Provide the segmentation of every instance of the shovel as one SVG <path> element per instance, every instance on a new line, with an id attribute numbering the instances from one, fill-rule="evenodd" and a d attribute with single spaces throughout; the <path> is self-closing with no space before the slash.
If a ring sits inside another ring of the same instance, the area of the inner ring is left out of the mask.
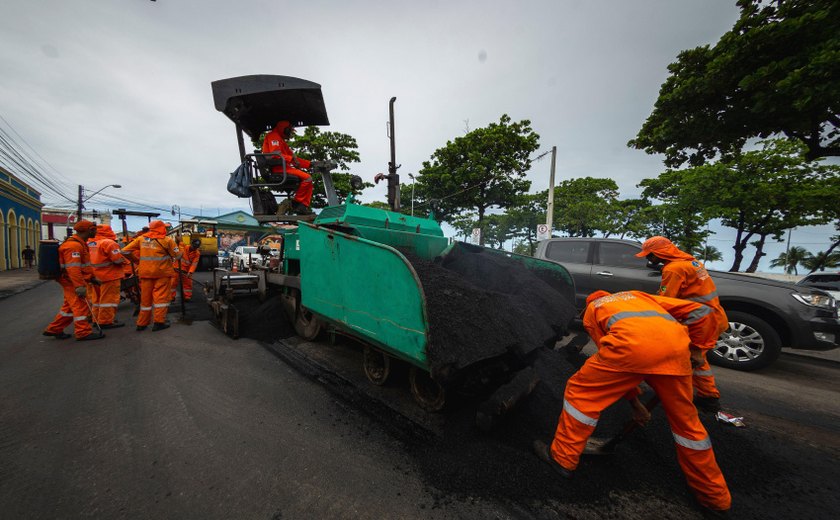
<path id="1" fill-rule="evenodd" d="M 592 438 L 588 439 L 582 455 L 609 455 L 614 454 L 616 446 L 640 426 L 637 422 L 630 420 L 625 425 L 621 432 L 609 439 L 604 439 Z M 645 404 L 645 407 L 650 413 L 660 402 L 658 395 L 654 394 Z"/>

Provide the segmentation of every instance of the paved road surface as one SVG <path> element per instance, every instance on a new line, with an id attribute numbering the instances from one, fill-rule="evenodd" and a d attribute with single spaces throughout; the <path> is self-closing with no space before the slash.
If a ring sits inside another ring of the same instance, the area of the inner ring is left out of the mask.
<path id="1" fill-rule="evenodd" d="M 534 510 L 495 497 L 441 497 L 405 454 L 405 446 L 376 421 L 328 392 L 324 386 L 298 374 L 253 340 L 228 340 L 205 321 L 161 331 L 136 333 L 131 326 L 109 332 L 105 340 L 93 342 L 57 341 L 39 335 L 60 304 L 60 292 L 53 282 L 0 301 L 0 458 L 0 501 L 3 518 L 528 518 Z M 840 369 L 836 364 L 785 356 L 772 369 L 750 374 L 719 369 L 717 375 L 726 406 L 745 415 L 749 426 L 813 448 L 813 456 L 829 462 L 840 460 Z M 838 500 L 818 490 L 778 490 L 782 493 L 808 493 L 815 500 Z M 828 483 L 838 480 L 838 472 L 825 475 Z M 577 508 L 581 518 L 597 517 Z M 129 319 L 129 309 L 123 308 L 119 317 Z"/>

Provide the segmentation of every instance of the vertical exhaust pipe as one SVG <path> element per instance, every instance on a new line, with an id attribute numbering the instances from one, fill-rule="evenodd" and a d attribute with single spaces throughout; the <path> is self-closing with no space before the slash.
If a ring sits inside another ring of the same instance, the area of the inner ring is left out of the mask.
<path id="1" fill-rule="evenodd" d="M 390 156 L 390 161 L 388 165 L 388 202 L 392 210 L 396 212 L 400 211 L 400 187 L 399 176 L 396 170 L 401 166 L 396 164 L 395 147 L 394 103 L 397 97 L 391 97 L 389 105 L 389 124 Z"/>

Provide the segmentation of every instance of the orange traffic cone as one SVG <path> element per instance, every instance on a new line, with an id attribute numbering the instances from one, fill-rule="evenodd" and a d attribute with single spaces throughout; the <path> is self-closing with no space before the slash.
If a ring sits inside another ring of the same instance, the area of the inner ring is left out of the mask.
<path id="1" fill-rule="evenodd" d="M 236 262 L 232 262 L 231 271 L 232 272 L 238 272 L 238 267 Z"/>

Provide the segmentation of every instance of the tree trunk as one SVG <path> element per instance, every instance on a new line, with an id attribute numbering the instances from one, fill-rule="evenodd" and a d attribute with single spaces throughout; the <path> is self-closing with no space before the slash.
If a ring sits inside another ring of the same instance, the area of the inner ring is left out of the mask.
<path id="1" fill-rule="evenodd" d="M 745 272 L 752 273 L 756 272 L 759 262 L 760 258 L 767 255 L 763 251 L 764 243 L 765 245 L 766 234 L 762 234 L 756 246 L 756 251 L 752 261 L 748 267 Z"/>
<path id="2" fill-rule="evenodd" d="M 836 240 L 825 253 L 822 262 L 817 265 L 811 270 L 807 273 L 810 274 L 818 270 L 824 271 L 825 267 L 825 263 L 828 261 L 829 257 L 835 248 L 840 244 L 840 240 Z"/>
<path id="3" fill-rule="evenodd" d="M 735 251 L 735 257 L 732 265 L 729 271 L 732 272 L 739 272 L 741 262 L 743 258 L 743 250 L 746 246 L 742 240 L 742 236 L 744 231 L 744 216 L 742 211 L 739 216 L 735 245 L 732 246 Z"/>

